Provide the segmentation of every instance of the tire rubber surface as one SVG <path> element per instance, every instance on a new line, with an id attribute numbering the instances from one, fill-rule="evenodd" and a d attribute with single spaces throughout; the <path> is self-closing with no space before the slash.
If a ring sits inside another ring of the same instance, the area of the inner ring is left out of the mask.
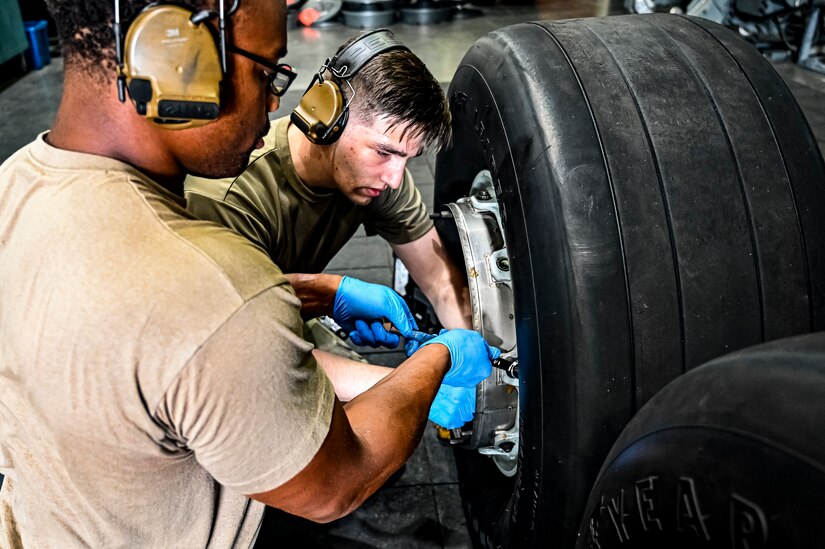
<path id="1" fill-rule="evenodd" d="M 513 480 L 502 479 L 489 460 L 473 452 L 458 452 L 459 473 L 469 524 L 478 544 L 489 547 L 573 547 L 591 485 L 612 445 L 636 411 L 672 379 L 713 358 L 762 342 L 825 328 L 825 169 L 816 141 L 790 92 L 767 61 L 730 31 L 701 19 L 658 14 L 516 24 L 484 36 L 467 52 L 448 90 L 454 121 L 454 145 L 439 155 L 436 171 L 435 208 L 467 194 L 472 178 L 483 168 L 491 171 L 500 203 L 513 280 L 519 355 L 521 409 L 519 471 Z M 457 235 L 441 222 L 438 227 L 457 259 Z"/>
<path id="2" fill-rule="evenodd" d="M 659 393 L 637 414 L 614 446 L 590 496 L 577 547 L 606 549 L 631 546 L 635 548 L 789 548 L 818 547 L 825 538 L 825 523 L 821 519 L 825 501 L 825 443 L 820 431 L 825 419 L 825 332 L 772 342 L 717 359 L 676 379 Z"/>

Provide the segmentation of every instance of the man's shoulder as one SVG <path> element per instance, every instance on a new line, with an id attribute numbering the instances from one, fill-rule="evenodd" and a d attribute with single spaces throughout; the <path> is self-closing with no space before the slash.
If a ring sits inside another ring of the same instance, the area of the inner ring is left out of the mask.
<path id="1" fill-rule="evenodd" d="M 190 196 L 194 194 L 208 198 L 215 201 L 223 201 L 225 198 L 229 189 L 237 178 L 233 177 L 217 179 L 212 179 L 190 175 L 186 177 L 184 184 L 184 195 L 188 200 Z"/>
<path id="2" fill-rule="evenodd" d="M 117 159 L 87 152 L 56 148 L 45 141 L 45 131 L 32 141 L 15 152 L 0 165 L 0 178 L 7 182 L 20 180 L 32 185 L 42 186 L 59 185 L 65 190 L 81 192 L 95 187 L 90 186 L 86 181 L 93 180 L 97 183 L 132 181 L 143 181 L 148 179 L 135 168 Z M 77 188 L 71 187 L 75 182 L 82 182 Z"/>
<path id="3" fill-rule="evenodd" d="M 273 286 L 283 287 L 286 291 L 292 291 L 285 276 L 260 247 L 256 246 L 248 239 L 215 223 L 198 221 L 177 232 L 206 259 L 213 273 L 226 278 L 244 300 L 248 299 Z"/>

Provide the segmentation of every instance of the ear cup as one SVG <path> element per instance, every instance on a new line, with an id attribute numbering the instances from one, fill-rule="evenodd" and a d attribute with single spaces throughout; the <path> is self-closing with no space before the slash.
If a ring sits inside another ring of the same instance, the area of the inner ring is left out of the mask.
<path id="1" fill-rule="evenodd" d="M 321 144 L 330 144 L 336 141 L 342 133 L 348 117 L 348 111 L 345 107 L 342 94 L 338 85 L 330 80 L 316 81 L 309 85 L 298 106 L 291 115 L 291 121 L 305 134 L 312 143 Z"/>
<path id="2" fill-rule="evenodd" d="M 220 108 L 220 89 L 223 76 L 218 48 L 215 37 L 208 24 L 190 22 L 193 12 L 177 5 L 154 5 L 142 11 L 129 26 L 124 42 L 123 71 L 131 99 L 138 113 L 172 129 L 183 129 L 201 125 L 217 118 Z"/>
<path id="3" fill-rule="evenodd" d="M 347 122 L 349 113 L 349 104 L 344 104 L 339 86 L 330 80 L 325 80 L 322 75 L 327 69 L 338 78 L 344 80 L 351 78 L 370 60 L 381 53 L 394 49 L 408 49 L 395 38 L 391 31 L 384 29 L 377 29 L 365 33 L 350 44 L 334 57 L 326 61 L 307 89 L 298 106 L 291 115 L 291 120 L 314 144 L 329 144 L 335 142 L 341 135 Z"/>

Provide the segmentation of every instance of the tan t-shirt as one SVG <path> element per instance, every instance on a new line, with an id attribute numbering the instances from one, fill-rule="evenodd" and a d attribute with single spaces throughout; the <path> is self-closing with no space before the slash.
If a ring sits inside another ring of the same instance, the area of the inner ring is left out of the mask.
<path id="1" fill-rule="evenodd" d="M 178 199 L 128 165 L 106 158 L 49 147 L 42 136 L 0 166 L 0 472 L 7 477 L 0 493 L 0 546 L 53 547 L 249 547 L 258 533 L 264 507 L 242 495 L 274 489 L 307 466 L 329 430 L 334 391 L 301 336 L 300 305 L 280 271 L 257 247 L 227 229 L 189 217 Z"/>
<path id="2" fill-rule="evenodd" d="M 368 235 L 377 234 L 392 244 L 404 244 L 420 238 L 434 225 L 407 169 L 399 189 L 388 189 L 366 206 L 357 206 L 338 190 L 310 189 L 299 179 L 291 158 L 287 136 L 289 117 L 275 120 L 265 140 L 265 146 L 253 153 L 248 167 L 240 177 L 217 180 L 188 177 L 185 184 L 188 211 L 200 219 L 211 220 L 230 228 L 262 247 L 284 272 L 320 273 L 363 223 Z"/>

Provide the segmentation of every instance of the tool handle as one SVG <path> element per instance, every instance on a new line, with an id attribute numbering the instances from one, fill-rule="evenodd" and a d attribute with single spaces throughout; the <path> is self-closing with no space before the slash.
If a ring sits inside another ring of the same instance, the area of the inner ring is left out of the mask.
<path id="1" fill-rule="evenodd" d="M 502 357 L 498 358 L 493 360 L 491 365 L 495 368 L 503 370 L 512 378 L 518 378 L 518 361 L 512 361 Z"/>

